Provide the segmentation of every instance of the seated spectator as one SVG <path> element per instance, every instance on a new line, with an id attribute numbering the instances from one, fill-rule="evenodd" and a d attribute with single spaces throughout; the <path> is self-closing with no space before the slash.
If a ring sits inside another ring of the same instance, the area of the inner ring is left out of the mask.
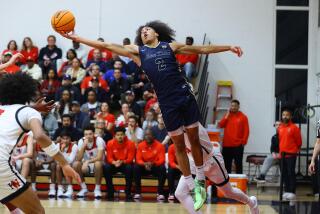
<path id="1" fill-rule="evenodd" d="M 110 95 L 112 108 L 115 110 L 119 110 L 120 108 L 121 95 L 125 93 L 126 91 L 130 89 L 130 85 L 128 81 L 121 76 L 121 72 L 119 69 L 115 69 L 114 73 L 114 77 L 115 79 L 110 85 Z"/>
<path id="2" fill-rule="evenodd" d="M 166 179 L 165 156 L 165 151 L 164 147 L 161 143 L 154 139 L 153 133 L 149 128 L 145 132 L 145 140 L 138 145 L 136 155 L 136 161 L 134 167 L 134 175 L 136 188 L 136 192 L 133 199 L 141 199 L 141 175 L 152 175 L 158 177 L 158 191 L 157 200 L 165 200 L 163 188 Z"/>
<path id="3" fill-rule="evenodd" d="M 132 61 L 132 59 L 128 57 L 124 56 L 119 56 L 120 59 L 126 64 L 127 64 Z M 124 38 L 123 41 L 123 46 L 130 45 L 131 43 L 130 39 L 128 38 Z"/>
<path id="4" fill-rule="evenodd" d="M 68 90 L 71 94 L 71 99 L 79 102 L 80 103 L 81 103 L 82 99 L 80 91 L 76 86 L 72 85 L 72 76 L 65 74 L 62 80 L 62 85 L 57 91 L 55 95 L 55 99 L 56 101 L 60 100 L 62 95 L 63 91 Z"/>
<path id="5" fill-rule="evenodd" d="M 70 49 L 76 50 L 75 51 L 77 55 L 77 57 L 80 61 L 82 65 L 86 65 L 88 52 L 87 48 L 83 45 L 78 42 L 74 41 L 72 41 L 72 47 Z"/>
<path id="6" fill-rule="evenodd" d="M 132 141 L 137 145 L 144 139 L 144 133 L 142 129 L 138 126 L 138 120 L 136 116 L 134 115 L 135 116 L 130 116 L 128 119 L 128 127 L 126 129 L 126 135 L 128 138 L 128 139 Z"/>
<path id="7" fill-rule="evenodd" d="M 146 90 L 144 93 L 144 99 L 146 102 L 145 108 L 144 109 L 144 113 L 146 114 L 154 104 L 158 102 L 157 99 L 157 97 L 154 91 L 152 90 Z"/>
<path id="8" fill-rule="evenodd" d="M 108 191 L 108 196 L 106 197 L 110 200 L 114 200 L 114 189 L 112 179 L 114 173 L 120 172 L 125 175 L 126 185 L 125 192 L 127 201 L 131 199 L 131 192 L 133 172 L 133 162 L 135 155 L 135 144 L 131 141 L 126 138 L 125 133 L 125 129 L 121 127 L 117 127 L 115 130 L 115 134 L 114 139 L 110 140 L 107 145 L 106 152 L 107 155 L 106 162 L 103 167 L 103 171 Z"/>
<path id="9" fill-rule="evenodd" d="M 71 106 L 72 100 L 70 91 L 66 90 L 64 90 L 62 94 L 62 95 L 61 99 L 57 102 L 55 103 L 56 107 L 52 111 L 58 122 L 59 123 L 61 123 L 61 116 L 67 114 L 69 114 L 71 111 Z"/>
<path id="10" fill-rule="evenodd" d="M 54 35 L 50 35 L 47 37 L 47 41 L 48 43 L 46 47 L 41 48 L 39 55 L 38 62 L 40 66 L 42 69 L 44 75 L 46 75 L 50 69 L 58 70 L 57 69 L 56 62 L 57 60 L 62 58 L 62 50 L 56 46 L 56 38 Z"/>
<path id="11" fill-rule="evenodd" d="M 72 61 L 72 62 L 71 66 L 67 69 L 66 74 L 71 76 L 72 78 L 72 84 L 78 87 L 79 88 L 82 81 L 86 75 L 86 73 L 85 69 L 82 68 L 82 65 L 79 59 L 78 58 L 74 58 Z"/>
<path id="12" fill-rule="evenodd" d="M 100 69 L 101 72 L 104 73 L 106 72 L 106 65 L 105 61 L 102 60 L 102 58 L 101 51 L 99 49 L 95 49 L 93 53 L 93 57 L 92 60 L 88 60 L 86 65 L 86 69 L 87 71 L 91 70 L 93 65 L 98 65 Z"/>
<path id="13" fill-rule="evenodd" d="M 107 130 L 105 126 L 105 122 L 104 119 L 100 118 L 98 118 L 95 123 L 95 135 L 100 137 L 106 142 L 107 142 L 113 138 L 113 137 L 112 133 Z"/>
<path id="14" fill-rule="evenodd" d="M 38 81 L 40 83 L 42 80 L 42 71 L 39 65 L 35 63 L 35 59 L 31 57 L 30 57 L 26 59 L 26 66 L 23 67 L 22 72 L 24 72 L 28 74 L 34 79 Z"/>
<path id="15" fill-rule="evenodd" d="M 260 175 L 256 178 L 254 179 L 258 182 L 263 182 L 265 181 L 265 177 L 270 168 L 274 165 L 276 165 L 280 163 L 279 146 L 278 129 L 281 123 L 282 122 L 278 121 L 274 124 L 274 126 L 276 129 L 276 134 L 272 136 L 271 141 L 271 146 L 270 148 L 271 154 L 268 155 L 265 159 L 262 166 L 260 173 Z"/>
<path id="16" fill-rule="evenodd" d="M 95 178 L 95 183 L 94 198 L 101 198 L 101 189 L 102 167 L 102 163 L 104 156 L 105 147 L 105 143 L 102 138 L 94 136 L 94 127 L 90 126 L 84 129 L 84 138 L 80 139 L 78 143 L 78 150 L 77 161 L 75 161 L 74 166 L 75 170 L 78 172 L 81 177 L 82 183 L 80 184 L 81 188 L 81 192 L 78 192 L 77 197 L 85 197 L 88 191 L 86 184 L 85 185 L 83 174 L 94 174 Z"/>
<path id="17" fill-rule="evenodd" d="M 59 77 L 63 77 L 66 73 L 67 70 L 72 67 L 73 60 L 77 58 L 77 54 L 74 49 L 69 49 L 67 52 L 67 57 L 66 55 L 67 61 L 63 62 L 58 71 L 58 75 Z"/>
<path id="18" fill-rule="evenodd" d="M 100 67 L 97 65 L 93 65 L 91 68 L 91 76 L 85 77 L 82 82 L 81 85 L 81 94 L 85 95 L 84 94 L 86 89 L 93 86 L 92 85 L 91 81 L 95 76 L 98 80 L 99 78 L 99 86 L 105 90 L 106 91 L 108 91 L 109 90 L 107 82 L 104 80 L 102 78 L 100 74 Z"/>
<path id="19" fill-rule="evenodd" d="M 155 112 L 157 115 L 161 114 L 161 110 L 158 102 L 154 103 L 151 107 Z"/>
<path id="20" fill-rule="evenodd" d="M 8 44 L 7 45 L 7 49 L 3 50 L 2 54 L 0 55 L 4 56 L 7 52 L 9 52 L 13 55 L 19 52 L 18 50 L 18 46 L 15 40 L 10 40 Z"/>
<path id="21" fill-rule="evenodd" d="M 49 185 L 49 189 L 48 196 L 50 197 L 54 197 L 55 195 L 55 191 L 56 173 L 56 164 L 54 160 L 45 152 L 42 149 L 38 143 L 35 143 L 33 149 L 34 159 L 34 163 L 32 168 L 31 177 L 32 188 L 35 192 L 36 190 L 36 178 L 37 172 L 38 170 L 42 170 L 50 172 L 51 170 L 50 176 L 51 180 L 51 184 Z"/>
<path id="22" fill-rule="evenodd" d="M 134 91 L 136 100 L 142 100 L 143 98 L 144 86 L 149 83 L 150 83 L 146 75 L 143 71 L 139 71 L 136 73 L 135 74 L 132 85 L 131 84 L 133 91 Z"/>
<path id="23" fill-rule="evenodd" d="M 112 52 L 106 49 L 103 49 L 101 52 L 101 59 L 105 62 L 106 62 L 112 59 Z M 87 61 L 91 61 L 93 60 L 94 50 L 96 49 L 91 49 L 88 54 L 88 55 Z M 96 39 L 101 42 L 104 42 L 104 40 L 105 39 L 101 38 Z"/>
<path id="24" fill-rule="evenodd" d="M 20 67 L 15 64 L 11 64 L 13 65 L 10 65 L 4 69 L 3 70 L 4 72 L 9 73 L 15 73 L 21 71 Z M 3 64 L 7 63 L 11 58 L 14 55 L 10 52 L 8 51 L 4 53 L 2 63 Z"/>
<path id="25" fill-rule="evenodd" d="M 181 174 L 181 173 L 176 157 L 175 153 L 175 149 L 174 144 L 172 144 L 169 146 L 168 153 L 168 179 L 169 195 L 168 200 L 173 200 L 175 199 L 174 194 L 176 189 L 175 180 L 177 180 L 180 178 Z"/>
<path id="26" fill-rule="evenodd" d="M 166 147 L 166 151 L 168 148 L 168 143 L 170 142 L 170 138 L 165 127 L 165 125 L 163 119 L 162 114 L 158 114 L 157 119 L 158 125 L 153 127 L 152 126 L 152 131 L 156 140 L 157 140 Z"/>
<path id="27" fill-rule="evenodd" d="M 101 104 L 100 111 L 96 116 L 97 119 L 103 119 L 105 122 L 105 129 L 112 133 L 115 126 L 115 117 L 112 113 L 111 115 L 109 105 L 107 102 L 104 102 Z"/>
<path id="28" fill-rule="evenodd" d="M 127 79 L 127 76 L 124 70 L 123 69 L 123 65 L 121 60 L 115 60 L 114 62 L 113 69 L 107 70 L 105 74 L 101 77 L 110 84 L 111 84 L 112 80 L 113 82 L 115 78 L 114 77 L 114 71 L 115 69 L 119 69 L 121 70 L 121 74 L 124 79 Z"/>
<path id="29" fill-rule="evenodd" d="M 105 89 L 99 86 L 99 79 L 95 77 L 93 77 L 90 82 L 91 87 L 87 88 L 85 91 L 84 96 L 85 102 L 87 102 L 88 92 L 91 91 L 95 91 L 97 96 L 97 101 L 102 102 L 109 100 L 109 96 Z"/>
<path id="30" fill-rule="evenodd" d="M 38 47 L 36 47 L 33 43 L 33 42 L 30 37 L 26 37 L 23 39 L 22 48 L 20 52 L 24 57 L 21 60 L 20 58 L 20 62 L 23 64 L 25 64 L 27 63 L 27 59 L 31 58 L 34 59 L 35 63 L 38 63 L 38 51 L 39 53 Z"/>
<path id="31" fill-rule="evenodd" d="M 96 117 L 95 116 L 100 110 L 101 103 L 97 101 L 96 96 L 97 96 L 95 91 L 92 90 L 88 92 L 87 98 L 87 102 L 82 105 L 80 109 L 83 112 L 88 113 L 91 120 L 92 120 Z"/>
<path id="32" fill-rule="evenodd" d="M 90 125 L 90 119 L 89 114 L 85 112 L 81 112 L 80 109 L 80 103 L 77 101 L 73 101 L 71 107 L 71 114 L 73 118 L 74 124 L 74 128 L 75 126 L 78 130 L 82 130 L 86 127 Z"/>
<path id="33" fill-rule="evenodd" d="M 28 177 L 31 170 L 33 159 L 33 137 L 32 132 L 30 132 L 26 134 L 25 133 L 21 140 L 17 143 L 11 155 L 11 162 L 12 164 L 18 172 L 20 172 L 23 177 L 26 178 Z"/>
<path id="34" fill-rule="evenodd" d="M 196 54 L 176 54 L 176 58 L 178 62 L 183 69 L 188 80 L 190 81 L 192 77 L 195 73 L 196 72 L 196 68 L 198 57 L 198 55 Z M 194 40 L 193 37 L 187 37 L 186 40 L 186 45 L 193 45 Z"/>
<path id="35" fill-rule="evenodd" d="M 144 122 L 143 121 L 142 129 L 144 130 L 148 129 L 152 129 L 154 127 L 158 125 L 158 123 L 156 119 L 155 118 L 156 116 L 154 111 L 153 110 L 149 110 L 146 115 L 146 118 Z"/>
<path id="36" fill-rule="evenodd" d="M 57 76 L 55 71 L 52 68 L 47 74 L 44 80 L 41 84 L 40 89 L 41 94 L 45 97 L 46 97 L 46 101 L 55 100 L 55 96 L 56 92 L 57 92 L 61 85 L 60 81 L 57 80 Z M 57 100 L 61 99 L 59 98 L 60 99 L 56 99 Z"/>
<path id="37" fill-rule="evenodd" d="M 55 143 L 60 143 L 60 135 L 63 130 L 67 130 L 71 135 L 71 139 L 73 143 L 75 143 L 84 135 L 78 129 L 73 126 L 72 120 L 72 116 L 69 114 L 64 114 L 66 115 L 62 115 L 62 123 L 61 127 L 58 128 L 55 132 L 53 136 L 53 140 L 57 142 Z"/>
<path id="38" fill-rule="evenodd" d="M 60 133 L 60 137 L 61 141 L 57 145 L 63 155 L 69 164 L 72 166 L 75 160 L 76 160 L 76 156 L 78 151 L 78 149 L 77 145 L 72 143 L 71 139 L 71 135 L 65 130 Z M 57 192 L 57 197 L 60 198 L 62 197 L 71 198 L 73 193 L 72 181 L 66 179 L 67 185 L 67 189 L 68 190 L 64 191 L 64 187 L 62 183 L 62 180 L 64 176 L 62 171 L 62 167 L 60 166 L 59 162 L 56 162 L 56 172 L 58 189 Z"/>
<path id="39" fill-rule="evenodd" d="M 135 96 L 134 92 L 129 90 L 125 92 L 125 101 L 128 105 L 129 106 L 129 110 L 132 111 L 138 118 L 140 122 L 143 118 L 143 115 L 141 106 L 135 101 Z"/>
<path id="40" fill-rule="evenodd" d="M 43 126 L 45 130 L 46 131 L 47 131 L 50 138 L 53 139 L 53 137 L 55 132 L 58 128 L 58 124 L 57 120 L 54 116 L 52 112 L 47 112 L 49 113 L 43 112 L 45 113 L 40 113 L 42 114 Z"/>
<path id="41" fill-rule="evenodd" d="M 129 107 L 127 103 L 123 103 L 121 106 L 121 114 L 117 117 L 116 122 L 116 126 L 127 127 L 128 119 Z"/>

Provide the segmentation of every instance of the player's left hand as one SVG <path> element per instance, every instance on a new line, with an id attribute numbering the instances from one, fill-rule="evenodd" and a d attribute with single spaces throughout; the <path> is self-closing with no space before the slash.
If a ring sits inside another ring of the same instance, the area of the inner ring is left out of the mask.
<path id="1" fill-rule="evenodd" d="M 238 57 L 241 57 L 243 55 L 243 51 L 242 51 L 241 47 L 237 46 L 231 46 L 230 51 L 236 54 L 237 54 Z"/>
<path id="2" fill-rule="evenodd" d="M 38 111 L 43 113 L 47 113 L 51 111 L 55 106 L 54 101 L 52 100 L 48 102 L 45 102 L 45 97 L 41 97 L 43 98 L 38 99 L 31 107 Z"/>
<path id="3" fill-rule="evenodd" d="M 75 34 L 75 32 L 74 31 L 67 33 L 62 31 L 60 32 L 59 32 L 62 36 L 68 39 L 70 39 L 74 41 L 78 41 L 79 36 Z"/>
<path id="4" fill-rule="evenodd" d="M 68 182 L 72 182 L 72 179 L 77 180 L 75 181 L 79 184 L 81 183 L 81 179 L 79 174 L 68 164 L 67 164 L 62 167 L 62 169 L 63 173 Z"/>

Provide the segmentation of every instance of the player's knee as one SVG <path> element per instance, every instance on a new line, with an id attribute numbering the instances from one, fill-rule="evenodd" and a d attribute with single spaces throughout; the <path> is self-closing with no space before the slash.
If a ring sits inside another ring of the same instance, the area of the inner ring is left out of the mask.
<path id="1" fill-rule="evenodd" d="M 182 153 L 186 152 L 186 147 L 184 142 L 179 142 L 175 143 L 176 154 L 177 153 Z"/>
<path id="2" fill-rule="evenodd" d="M 179 189 L 177 189 L 174 194 L 175 194 L 175 196 L 180 202 L 185 196 L 186 198 L 186 194 L 180 191 L 177 190 Z"/>
<path id="3" fill-rule="evenodd" d="M 102 162 L 101 161 L 97 161 L 94 163 L 95 169 L 100 170 L 102 169 Z"/>

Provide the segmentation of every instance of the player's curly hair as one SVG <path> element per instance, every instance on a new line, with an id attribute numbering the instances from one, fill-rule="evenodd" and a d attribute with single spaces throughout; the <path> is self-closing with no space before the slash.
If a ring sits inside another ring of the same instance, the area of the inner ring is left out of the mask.
<path id="1" fill-rule="evenodd" d="M 159 34 L 158 40 L 163 42 L 167 42 L 169 43 L 175 40 L 174 38 L 175 36 L 175 31 L 165 23 L 162 22 L 158 20 L 154 20 L 156 21 L 151 21 L 146 23 L 146 24 L 139 27 L 136 32 L 135 44 L 139 46 L 145 45 L 142 43 L 141 32 L 142 28 L 147 27 L 149 27 L 155 30 L 156 33 Z"/>
<path id="2" fill-rule="evenodd" d="M 37 83 L 32 77 L 27 74 L 19 72 L 18 72 L 14 74 L 7 74 L 3 75 L 0 79 L 0 101 L 1 105 L 2 105 L 25 104 L 31 101 L 35 96 L 38 89 L 37 84 Z"/>

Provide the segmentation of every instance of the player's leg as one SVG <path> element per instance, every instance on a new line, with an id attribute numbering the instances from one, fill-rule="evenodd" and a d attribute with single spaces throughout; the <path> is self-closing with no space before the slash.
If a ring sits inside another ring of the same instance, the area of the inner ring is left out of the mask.
<path id="1" fill-rule="evenodd" d="M 55 197 L 56 193 L 56 162 L 54 161 L 50 163 L 51 177 L 50 175 L 51 181 L 49 182 L 51 182 L 49 186 L 49 194 L 48 192 L 49 197 Z"/>
<path id="2" fill-rule="evenodd" d="M 135 164 L 134 167 L 134 172 L 135 188 L 135 192 L 134 199 L 140 199 L 141 197 L 141 179 L 142 175 L 145 171 L 145 170 L 144 166 L 140 166 L 142 165 Z"/>
<path id="3" fill-rule="evenodd" d="M 166 177 L 166 169 L 164 163 L 163 165 L 157 166 L 152 166 L 151 170 L 153 175 L 158 177 L 158 195 L 157 199 L 159 200 L 163 200 L 165 199 L 164 195 L 164 191 L 163 188 L 165 183 Z"/>
<path id="4" fill-rule="evenodd" d="M 84 181 L 84 177 L 83 175 L 88 173 L 89 172 L 89 168 L 88 164 L 84 163 L 81 161 L 75 161 L 74 165 L 74 169 L 78 172 L 81 178 L 81 182 L 80 187 L 81 185 L 81 190 L 77 193 L 77 197 L 82 198 L 80 197 L 85 197 L 88 191 L 87 186 Z"/>
<path id="5" fill-rule="evenodd" d="M 63 176 L 62 169 L 59 163 L 57 163 L 56 168 L 56 179 L 58 187 L 57 193 L 57 197 L 63 197 L 64 189 L 62 183 Z"/>
<path id="6" fill-rule="evenodd" d="M 238 174 L 242 174 L 243 172 L 243 154 L 244 148 L 242 145 L 233 149 L 235 149 L 235 154 L 234 158 L 236 167 L 236 173 Z"/>
<path id="7" fill-rule="evenodd" d="M 95 198 L 101 198 L 102 194 L 101 193 L 101 185 L 102 173 L 103 175 L 102 170 L 103 172 L 102 167 L 102 161 L 96 161 L 94 164 L 94 169 L 95 183 L 95 187 L 94 194 Z"/>
<path id="8" fill-rule="evenodd" d="M 10 203 L 5 203 L 7 204 L 4 204 L 7 208 L 9 210 L 10 214 L 23 214 L 21 210 L 21 209 L 18 208 Z"/>
<path id="9" fill-rule="evenodd" d="M 192 197 L 190 194 L 189 188 L 187 183 L 184 177 L 182 176 L 181 176 L 177 187 L 175 192 L 175 196 L 180 202 L 185 209 L 191 214 L 199 214 L 202 212 L 200 211 L 195 211 L 193 206 L 194 202 Z"/>
<path id="10" fill-rule="evenodd" d="M 36 191 L 36 181 L 37 169 L 36 160 L 32 159 L 31 168 L 31 183 L 33 191 Z"/>
<path id="11" fill-rule="evenodd" d="M 112 177 L 113 177 L 113 172 L 115 171 L 115 167 L 112 164 L 106 163 L 103 166 L 103 172 L 105 179 L 107 187 L 107 192 L 108 190 L 107 196 L 108 200 L 113 200 L 114 198 L 114 189 Z"/>
<path id="12" fill-rule="evenodd" d="M 21 175 L 26 178 L 28 177 L 30 172 L 32 161 L 30 158 L 25 158 L 22 160 L 22 164 Z"/>
<path id="13" fill-rule="evenodd" d="M 265 177 L 270 168 L 277 163 L 277 160 L 271 155 L 273 154 L 268 154 L 264 161 L 262 166 L 261 169 L 260 175 L 255 179 L 258 181 L 264 181 L 265 179 Z"/>
<path id="14" fill-rule="evenodd" d="M 232 163 L 233 157 L 232 148 L 227 147 L 223 147 L 222 152 L 223 160 L 224 158 L 225 167 L 228 173 L 231 173 L 232 171 Z"/>
<path id="15" fill-rule="evenodd" d="M 125 164 L 121 166 L 121 171 L 125 174 L 126 190 L 125 188 L 126 198 L 127 200 L 131 200 L 132 198 L 131 193 L 132 183 L 133 169 L 133 165 L 131 164 Z"/>

